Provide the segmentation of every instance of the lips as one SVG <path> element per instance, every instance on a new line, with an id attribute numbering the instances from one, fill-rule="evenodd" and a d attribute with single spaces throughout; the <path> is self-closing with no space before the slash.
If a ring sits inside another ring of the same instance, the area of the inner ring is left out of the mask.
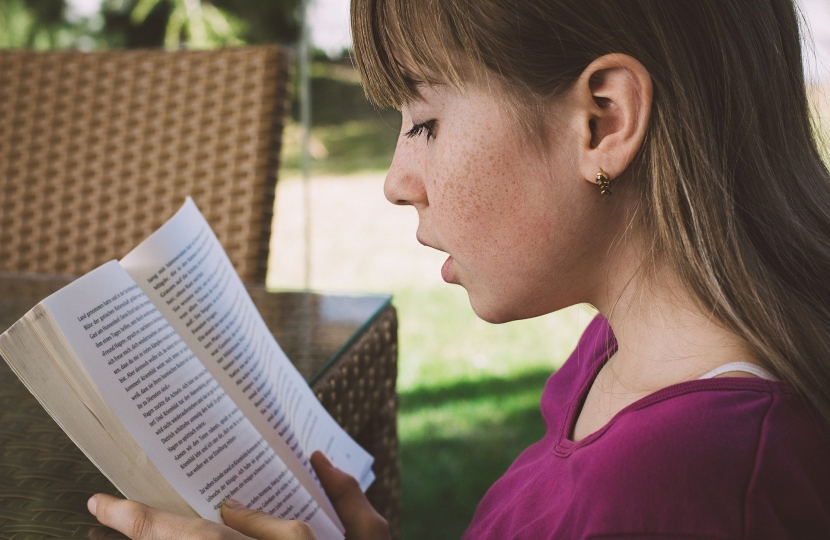
<path id="1" fill-rule="evenodd" d="M 451 254 L 444 263 L 441 269 L 441 274 L 444 281 L 448 283 L 452 283 L 451 279 L 454 260 Z M 424 240 L 418 235 L 416 233 L 416 238 L 419 243 L 427 247 L 429 247 L 438 251 L 447 252 L 443 250 L 430 244 Z"/>
<path id="2" fill-rule="evenodd" d="M 451 283 L 452 271 L 454 260 L 452 256 L 449 256 L 444 263 L 441 269 L 442 278 L 446 283 Z"/>

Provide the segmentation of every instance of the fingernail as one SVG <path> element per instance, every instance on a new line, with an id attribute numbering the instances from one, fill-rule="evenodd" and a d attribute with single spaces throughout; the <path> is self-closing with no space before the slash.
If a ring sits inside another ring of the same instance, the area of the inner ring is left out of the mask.
<path id="1" fill-rule="evenodd" d="M 230 498 L 225 500 L 223 504 L 229 508 L 231 509 L 238 510 L 247 508 L 242 504 L 242 503 L 237 500 Z"/>
<path id="2" fill-rule="evenodd" d="M 90 513 L 95 516 L 96 515 L 97 505 L 97 496 L 93 495 L 88 501 L 87 506 Z"/>

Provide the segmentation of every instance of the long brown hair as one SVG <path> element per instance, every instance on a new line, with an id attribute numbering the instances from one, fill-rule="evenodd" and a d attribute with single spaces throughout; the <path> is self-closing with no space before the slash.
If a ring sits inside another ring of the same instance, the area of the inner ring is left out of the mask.
<path id="1" fill-rule="evenodd" d="M 747 339 L 757 355 L 784 379 L 792 383 L 830 425 L 830 178 L 814 137 L 804 79 L 799 32 L 799 14 L 793 0 L 352 0 L 352 24 L 356 63 L 369 96 L 381 106 L 399 106 L 415 96 L 411 80 L 436 78 L 463 87 L 469 68 L 494 75 L 521 101 L 542 100 L 566 91 L 592 61 L 608 53 L 625 53 L 639 60 L 652 75 L 654 94 L 650 123 L 643 147 L 624 177 L 638 185 L 643 225 L 655 235 L 656 255 L 668 261 L 704 307 L 726 327 Z"/>

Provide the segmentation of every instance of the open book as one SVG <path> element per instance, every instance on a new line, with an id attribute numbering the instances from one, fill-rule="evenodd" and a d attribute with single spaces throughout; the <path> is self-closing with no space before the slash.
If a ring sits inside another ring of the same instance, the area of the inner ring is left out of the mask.
<path id="1" fill-rule="evenodd" d="M 287 519 L 306 520 L 320 540 L 343 538 L 343 527 L 306 458 L 315 450 L 323 450 L 336 466 L 358 479 L 364 491 L 373 480 L 372 457 L 348 436 L 325 410 L 273 338 L 213 232 L 190 198 L 175 216 L 120 261 L 106 263 L 42 301 L 0 337 L 0 354 L 65 432 L 126 497 L 178 513 L 221 521 L 219 509 L 223 500 L 232 496 L 247 506 Z"/>

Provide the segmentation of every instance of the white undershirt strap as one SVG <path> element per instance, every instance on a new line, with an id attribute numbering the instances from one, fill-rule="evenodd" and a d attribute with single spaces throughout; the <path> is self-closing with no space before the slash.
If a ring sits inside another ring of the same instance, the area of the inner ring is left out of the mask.
<path id="1" fill-rule="evenodd" d="M 754 364 L 743 362 L 733 362 L 718 367 L 708 372 L 698 379 L 709 379 L 728 372 L 744 372 L 749 373 L 763 379 L 770 380 L 776 380 L 776 377 L 768 371 Z"/>

